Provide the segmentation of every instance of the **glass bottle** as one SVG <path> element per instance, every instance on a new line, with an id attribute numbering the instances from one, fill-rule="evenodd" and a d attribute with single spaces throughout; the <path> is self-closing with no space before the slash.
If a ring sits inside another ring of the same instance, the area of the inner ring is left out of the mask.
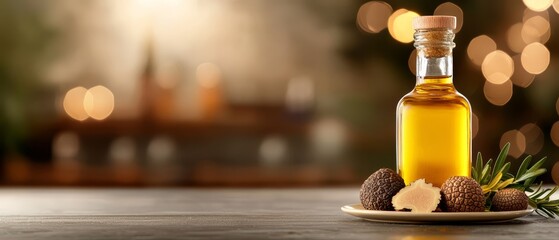
<path id="1" fill-rule="evenodd" d="M 471 108 L 467 99 L 456 90 L 453 84 L 453 67 L 452 50 L 455 45 L 453 41 L 456 18 L 449 16 L 424 16 L 415 18 L 413 24 L 416 31 L 414 37 L 417 54 L 417 74 L 415 88 L 399 101 L 397 109 L 397 164 L 398 172 L 407 184 L 424 177 L 427 182 L 440 187 L 445 180 L 452 176 L 470 176 L 471 160 Z"/>

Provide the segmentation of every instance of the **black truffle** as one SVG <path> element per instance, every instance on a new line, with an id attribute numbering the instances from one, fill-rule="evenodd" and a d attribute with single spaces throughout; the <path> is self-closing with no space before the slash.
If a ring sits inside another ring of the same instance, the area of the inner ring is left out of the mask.
<path id="1" fill-rule="evenodd" d="M 392 197 L 398 193 L 405 185 L 404 180 L 396 173 L 392 170 L 387 168 L 382 168 L 370 175 L 364 182 L 361 187 L 360 194 L 360 199 L 364 208 L 370 210 L 394 210 L 392 203 Z"/>
<path id="2" fill-rule="evenodd" d="M 524 192 L 517 189 L 512 188 L 503 189 L 498 191 L 495 195 L 492 200 L 492 204 L 491 209 L 493 211 L 512 211 L 523 210 L 527 209 L 528 205 L 528 198 Z"/>
<path id="3" fill-rule="evenodd" d="M 481 212 L 485 211 L 485 197 L 479 184 L 472 178 L 461 176 L 455 176 L 446 180 L 441 187 L 443 211 L 454 212 Z"/>

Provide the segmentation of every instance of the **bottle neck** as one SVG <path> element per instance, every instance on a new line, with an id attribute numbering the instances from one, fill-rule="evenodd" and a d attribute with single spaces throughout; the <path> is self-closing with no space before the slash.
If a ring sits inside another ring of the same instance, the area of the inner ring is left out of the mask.
<path id="1" fill-rule="evenodd" d="M 453 43 L 454 33 L 448 29 L 435 29 L 423 30 L 421 29 L 416 31 L 414 36 L 415 40 L 415 46 L 417 50 L 416 68 L 417 80 L 417 84 L 431 83 L 448 84 L 452 84 L 453 67 L 452 48 L 456 45 Z"/>

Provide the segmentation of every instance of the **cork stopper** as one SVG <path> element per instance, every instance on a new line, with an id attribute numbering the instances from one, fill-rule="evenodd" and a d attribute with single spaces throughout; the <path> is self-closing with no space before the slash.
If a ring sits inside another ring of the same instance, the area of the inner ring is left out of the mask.
<path id="1" fill-rule="evenodd" d="M 452 29 L 452 30 L 456 29 L 456 17 L 452 16 L 446 16 L 438 15 L 436 16 L 422 16 L 416 17 L 414 18 L 412 23 L 415 30 L 420 29 L 434 29 L 441 28 Z"/>

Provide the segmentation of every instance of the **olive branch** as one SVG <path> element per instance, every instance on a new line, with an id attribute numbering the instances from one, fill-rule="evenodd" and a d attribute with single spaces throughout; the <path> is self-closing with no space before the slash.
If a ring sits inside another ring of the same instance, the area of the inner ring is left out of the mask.
<path id="1" fill-rule="evenodd" d="M 537 177 L 547 172 L 546 168 L 540 168 L 548 158 L 544 157 L 530 166 L 532 159 L 531 155 L 525 157 L 515 175 L 509 172 L 511 164 L 510 162 L 505 162 L 507 156 L 510 148 L 510 142 L 504 145 L 494 163 L 493 159 L 489 159 L 484 165 L 481 153 L 478 152 L 475 165 L 471 171 L 473 179 L 480 184 L 486 199 L 486 209 L 490 209 L 493 196 L 501 189 L 510 188 L 514 188 L 528 193 L 529 205 L 536 209 L 536 212 L 542 216 L 550 218 L 559 218 L 559 200 L 550 200 L 550 198 L 555 192 L 559 190 L 559 186 L 549 189 L 542 189 L 542 182 L 535 188 L 531 188 Z"/>

